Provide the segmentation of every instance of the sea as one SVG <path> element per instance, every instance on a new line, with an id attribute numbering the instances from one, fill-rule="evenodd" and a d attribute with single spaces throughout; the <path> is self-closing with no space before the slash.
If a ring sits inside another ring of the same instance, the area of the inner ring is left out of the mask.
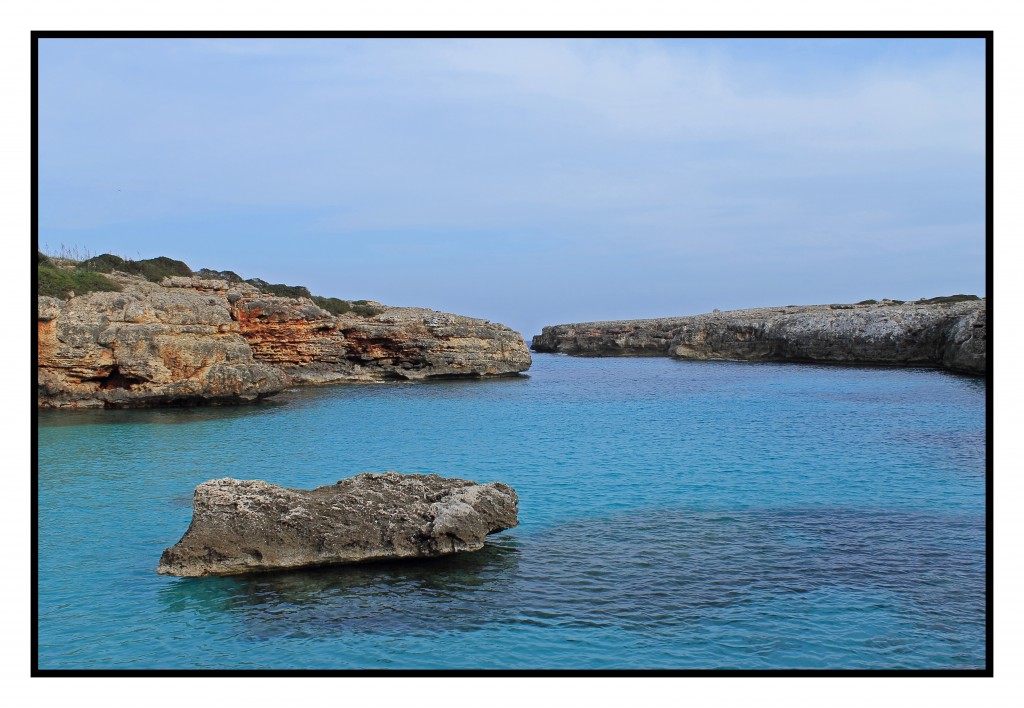
<path id="1" fill-rule="evenodd" d="M 986 668 L 986 382 L 941 371 L 761 363 L 680 361 L 664 358 L 584 358 L 537 353 L 528 375 L 499 379 L 345 385 L 296 389 L 253 407 L 39 412 L 38 424 L 38 667 L 43 670 L 861 670 Z M 519 527 L 490 536 L 484 550 L 455 557 L 224 577 L 178 578 L 156 574 L 157 560 L 189 527 L 194 486 L 213 478 L 256 479 L 307 490 L 367 471 L 390 470 L 510 483 L 519 493 Z"/>

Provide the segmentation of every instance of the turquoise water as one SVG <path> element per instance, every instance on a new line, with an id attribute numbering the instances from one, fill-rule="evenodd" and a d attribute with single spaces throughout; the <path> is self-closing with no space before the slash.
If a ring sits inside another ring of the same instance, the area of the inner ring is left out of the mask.
<path id="1" fill-rule="evenodd" d="M 41 669 L 964 669 L 985 667 L 985 382 L 935 371 L 637 359 L 585 359 L 537 354 L 528 377 L 483 381 L 339 386 L 291 391 L 269 404 L 249 408 L 39 413 L 39 665 Z M 192 489 L 203 480 L 227 476 L 311 489 L 363 471 L 393 470 L 509 482 L 520 495 L 520 527 L 495 535 L 481 552 L 446 559 L 221 578 L 179 579 L 154 573 L 161 551 L 178 540 L 190 522 Z"/>

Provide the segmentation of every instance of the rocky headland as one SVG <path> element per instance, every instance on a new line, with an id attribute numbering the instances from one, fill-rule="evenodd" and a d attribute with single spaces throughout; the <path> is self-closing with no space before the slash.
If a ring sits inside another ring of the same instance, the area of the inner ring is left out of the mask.
<path id="1" fill-rule="evenodd" d="M 287 569 L 394 559 L 426 558 L 482 549 L 486 536 L 518 525 L 518 498 L 512 487 L 496 482 L 484 484 L 434 475 L 387 473 L 366 473 L 312 490 L 289 489 L 263 482 L 220 479 L 206 482 L 195 488 L 193 520 L 181 540 L 163 553 L 158 566 L 158 573 L 189 577 Z"/>
<path id="2" fill-rule="evenodd" d="M 595 322 L 549 326 L 531 341 L 535 352 L 554 352 L 580 356 L 667 356 L 685 359 L 708 360 L 715 359 L 937 367 L 965 374 L 985 375 L 987 363 L 987 308 L 985 299 L 954 297 L 903 303 L 889 301 L 809 306 L 791 306 L 715 312 L 692 316 L 654 319 Z"/>
<path id="3" fill-rule="evenodd" d="M 343 301 L 325 298 L 280 296 L 241 279 L 174 275 L 159 278 L 113 270 L 102 276 L 110 290 L 37 296 L 38 360 L 37 400 L 40 407 L 61 408 L 112 407 L 252 403 L 295 384 L 307 384 L 513 375 L 528 369 L 532 360 L 520 334 L 499 323 L 424 309 L 395 307 L 364 301 L 352 309 L 346 302 L 333 313 L 326 308 Z M 48 265 L 59 277 L 65 274 Z"/>

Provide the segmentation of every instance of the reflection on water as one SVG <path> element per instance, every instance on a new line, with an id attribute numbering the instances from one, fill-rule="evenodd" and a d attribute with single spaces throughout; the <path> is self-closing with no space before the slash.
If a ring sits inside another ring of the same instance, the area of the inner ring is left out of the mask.
<path id="1" fill-rule="evenodd" d="M 42 413 L 38 432 L 40 665 L 45 668 L 413 668 L 697 668 L 966 668 L 983 666 L 985 654 L 985 381 L 927 371 L 635 359 L 584 359 L 537 354 L 530 376 L 490 381 L 334 386 L 293 390 L 257 407 Z M 484 551 L 451 558 L 224 578 L 178 579 L 154 573 L 160 554 L 188 528 L 194 486 L 212 478 L 264 479 L 288 487 L 310 489 L 362 471 L 391 469 L 509 483 L 520 496 L 520 527 L 490 538 Z"/>
<path id="2" fill-rule="evenodd" d="M 900 512 L 868 513 L 832 508 L 799 510 L 714 513 L 684 510 L 637 512 L 563 524 L 539 533 L 493 538 L 481 552 L 427 561 L 377 564 L 221 578 L 181 579 L 162 590 L 161 599 L 167 612 L 229 613 L 251 640 L 372 634 L 426 637 L 511 625 L 569 632 L 599 630 L 676 639 L 681 657 L 731 652 L 736 666 L 757 667 L 759 661 L 785 663 L 790 655 L 806 662 L 809 649 L 826 666 L 869 666 L 882 653 L 893 667 L 910 660 L 920 636 L 928 636 L 946 660 L 961 666 L 976 666 L 984 622 L 984 551 L 974 543 L 957 540 L 979 537 L 980 518 Z"/>
<path id="3" fill-rule="evenodd" d="M 204 422 L 219 422 L 255 416 L 274 414 L 287 404 L 286 400 L 278 399 L 268 399 L 255 404 L 231 406 L 204 406 L 128 409 L 70 409 L 66 410 L 45 409 L 39 411 L 39 425 L 47 427 L 79 426 L 136 425 L 169 425 L 192 424 Z"/>
<path id="4" fill-rule="evenodd" d="M 421 381 L 394 381 L 375 383 L 342 383 L 292 388 L 253 404 L 241 405 L 207 405 L 154 408 L 119 409 L 45 409 L 39 410 L 39 425 L 47 427 L 98 425 L 162 425 L 191 424 L 209 421 L 218 423 L 246 417 L 275 415 L 336 399 L 366 399 L 386 393 L 409 393 L 407 389 L 416 389 L 416 395 L 427 398 L 437 397 L 446 398 L 458 397 L 462 393 L 471 396 L 477 395 L 481 386 L 500 388 L 526 385 L 530 378 L 527 374 L 482 378 L 452 378 L 438 377 Z"/>
<path id="5" fill-rule="evenodd" d="M 516 540 L 510 538 L 492 539 L 478 552 L 438 558 L 400 562 L 384 562 L 235 576 L 181 579 L 161 590 L 161 600 L 168 612 L 195 611 L 215 614 L 225 610 L 236 613 L 254 639 L 271 635 L 298 636 L 375 632 L 408 634 L 417 632 L 466 631 L 490 622 L 503 606 L 501 598 L 517 574 L 519 551 Z"/>

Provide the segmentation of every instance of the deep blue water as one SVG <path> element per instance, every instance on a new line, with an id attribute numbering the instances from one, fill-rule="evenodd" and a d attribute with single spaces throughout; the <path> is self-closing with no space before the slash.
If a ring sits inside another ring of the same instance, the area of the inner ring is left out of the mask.
<path id="1" fill-rule="evenodd" d="M 42 669 L 511 669 L 953 669 L 985 666 L 985 383 L 937 371 L 635 359 L 585 359 L 537 354 L 528 377 L 487 381 L 339 386 L 290 391 L 272 403 L 249 408 L 42 412 L 39 419 L 39 664 Z M 512 484 L 520 496 L 520 527 L 494 536 L 482 552 L 443 559 L 222 578 L 179 579 L 155 574 L 160 553 L 178 540 L 190 522 L 192 489 L 203 480 L 227 476 L 311 489 L 366 470 L 430 473 Z"/>

